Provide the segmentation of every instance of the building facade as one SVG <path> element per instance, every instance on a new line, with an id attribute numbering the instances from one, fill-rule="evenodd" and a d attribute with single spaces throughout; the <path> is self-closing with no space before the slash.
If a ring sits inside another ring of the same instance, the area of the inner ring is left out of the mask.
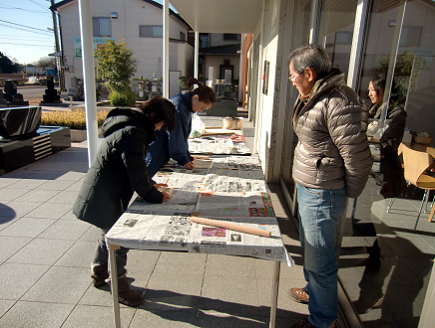
<path id="1" fill-rule="evenodd" d="M 138 62 L 137 70 L 133 78 L 162 79 L 162 46 L 163 26 L 162 5 L 150 0 L 127 0 L 123 1 L 111 0 L 92 0 L 92 14 L 94 50 L 101 44 L 105 43 L 108 38 L 117 41 L 124 40 Z M 80 24 L 78 0 L 64 0 L 51 7 L 59 16 L 62 50 L 63 50 L 66 87 L 67 91 L 71 85 L 71 78 L 83 78 L 83 71 L 81 51 Z M 193 46 L 188 43 L 188 34 L 191 27 L 178 15 L 171 11 L 169 27 L 169 52 L 170 88 L 174 94 L 179 92 L 178 81 L 179 76 L 192 76 L 193 70 Z"/>

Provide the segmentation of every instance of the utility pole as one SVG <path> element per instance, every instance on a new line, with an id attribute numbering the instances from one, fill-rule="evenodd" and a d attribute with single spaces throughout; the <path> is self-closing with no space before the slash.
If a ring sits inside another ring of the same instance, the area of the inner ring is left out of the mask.
<path id="1" fill-rule="evenodd" d="M 64 71 L 63 56 L 63 52 L 60 47 L 59 40 L 59 31 L 58 24 L 56 16 L 56 14 L 52 9 L 53 27 L 55 39 L 55 45 L 57 56 L 56 54 L 56 60 L 58 69 L 60 90 L 63 91 L 65 90 Z M 55 4 L 54 0 L 51 0 L 51 5 L 54 6 Z M 59 52 L 61 56 L 58 56 Z"/>

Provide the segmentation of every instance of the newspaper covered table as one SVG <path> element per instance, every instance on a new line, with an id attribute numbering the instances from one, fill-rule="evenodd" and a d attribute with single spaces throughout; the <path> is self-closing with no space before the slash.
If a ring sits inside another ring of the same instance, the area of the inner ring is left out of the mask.
<path id="1" fill-rule="evenodd" d="M 251 152 L 249 148 L 243 135 L 235 134 L 230 135 L 225 135 L 205 136 L 194 138 L 188 140 L 189 146 L 189 152 L 192 154 L 203 154 L 210 155 L 212 154 L 217 155 L 222 154 L 227 155 L 231 154 L 238 155 L 251 155 Z"/>
<path id="2" fill-rule="evenodd" d="M 154 179 L 157 183 L 166 183 L 172 192 L 172 198 L 164 204 L 152 204 L 137 197 L 105 237 L 109 245 L 112 273 L 116 272 L 115 257 L 115 250 L 121 246 L 134 249 L 222 254 L 237 256 L 247 256 L 275 261 L 273 282 L 270 327 L 275 327 L 275 321 L 279 275 L 279 264 L 283 262 L 292 267 L 293 262 L 283 244 L 278 224 L 257 157 L 227 156 L 197 161 L 194 170 L 188 170 L 176 166 L 157 173 Z M 270 238 L 194 223 L 189 219 L 193 216 L 223 221 L 247 227 L 270 231 Z M 116 327 L 120 327 L 117 281 L 112 282 Z"/>

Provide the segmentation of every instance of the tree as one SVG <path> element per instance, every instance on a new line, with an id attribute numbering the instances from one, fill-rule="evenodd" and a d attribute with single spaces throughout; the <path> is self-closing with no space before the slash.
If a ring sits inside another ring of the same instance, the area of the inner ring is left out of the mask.
<path id="1" fill-rule="evenodd" d="M 134 106 L 136 100 L 136 96 L 133 92 L 130 85 L 130 79 L 134 74 L 137 68 L 137 60 L 134 59 L 133 52 L 126 46 L 126 42 L 122 40 L 117 44 L 112 40 L 108 40 L 106 44 L 99 45 L 96 52 L 97 58 L 97 71 L 98 79 L 104 80 L 110 92 L 109 97 L 112 105 L 117 106 Z"/>
<path id="2" fill-rule="evenodd" d="M 20 65 L 17 63 L 13 63 L 11 59 L 10 59 L 5 55 L 1 52 L 0 53 L 0 73 L 17 73 L 20 69 Z"/>
<path id="3" fill-rule="evenodd" d="M 55 58 L 49 57 L 43 57 L 45 58 L 41 58 L 33 63 L 33 65 L 38 67 L 46 69 L 47 68 L 55 68 L 56 66 L 56 62 Z"/>

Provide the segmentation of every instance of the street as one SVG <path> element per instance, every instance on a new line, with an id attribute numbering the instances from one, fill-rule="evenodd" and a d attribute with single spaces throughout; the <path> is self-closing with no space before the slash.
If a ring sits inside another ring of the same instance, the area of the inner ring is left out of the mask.
<path id="1" fill-rule="evenodd" d="M 41 101 L 45 92 L 46 86 L 42 85 L 25 85 L 23 86 L 18 86 L 17 88 L 17 92 L 23 95 L 25 101 L 27 101 L 31 102 L 36 100 Z"/>

